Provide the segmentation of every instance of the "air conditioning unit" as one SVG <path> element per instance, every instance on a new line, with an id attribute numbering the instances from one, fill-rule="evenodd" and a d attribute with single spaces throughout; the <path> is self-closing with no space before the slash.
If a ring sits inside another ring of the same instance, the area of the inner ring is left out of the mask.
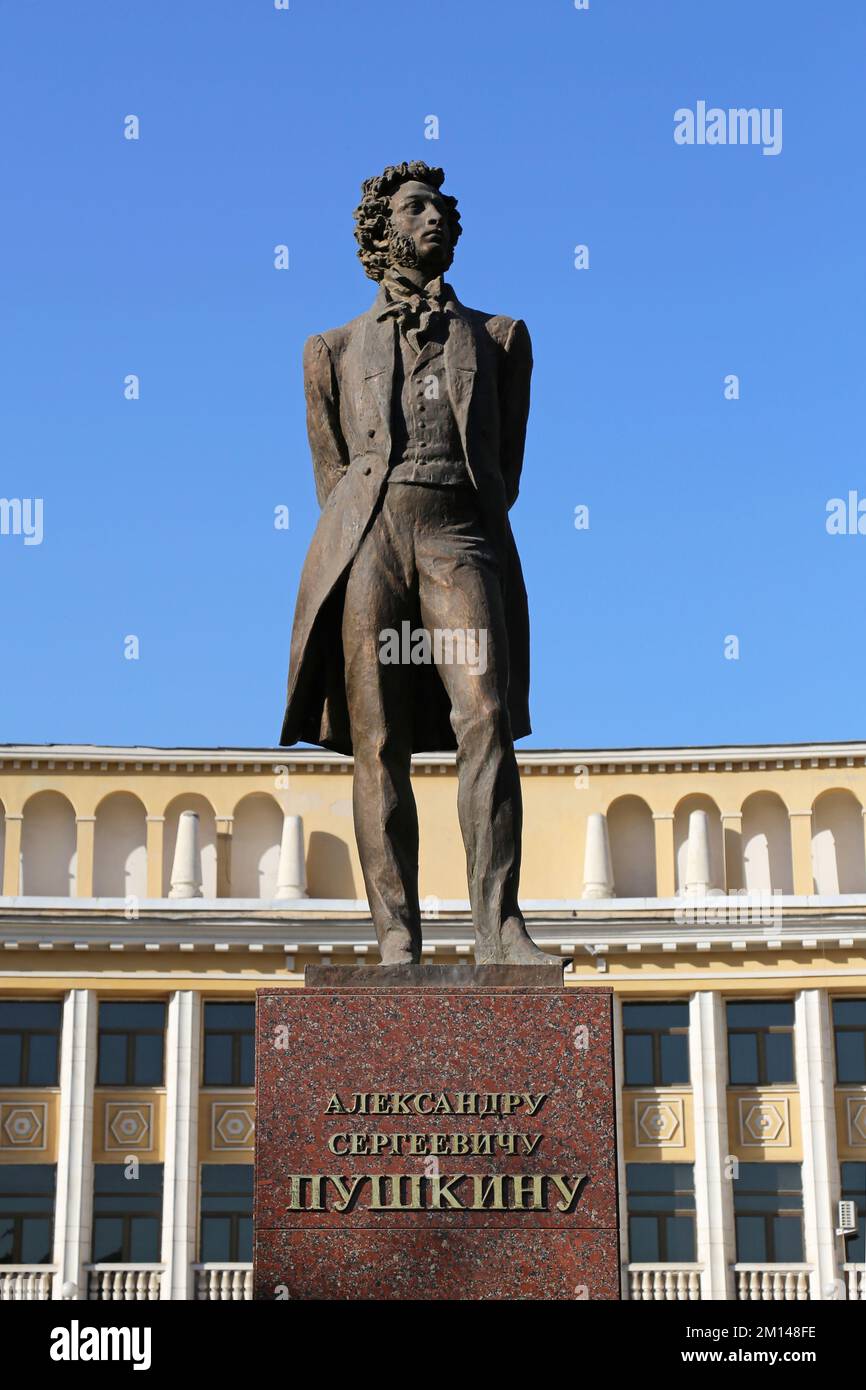
<path id="1" fill-rule="evenodd" d="M 838 1228 L 836 1234 L 842 1236 L 851 1235 L 857 1231 L 858 1226 L 856 1205 L 854 1201 L 842 1200 L 838 1202 Z"/>

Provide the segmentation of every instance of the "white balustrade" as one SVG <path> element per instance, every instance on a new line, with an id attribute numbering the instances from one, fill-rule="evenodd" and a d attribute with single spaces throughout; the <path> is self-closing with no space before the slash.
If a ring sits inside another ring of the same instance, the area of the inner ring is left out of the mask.
<path id="1" fill-rule="evenodd" d="M 248 1263 L 229 1263 L 223 1264 L 207 1263 L 194 1266 L 196 1277 L 196 1299 L 204 1301 L 239 1301 L 252 1299 L 252 1265 Z"/>
<path id="2" fill-rule="evenodd" d="M 53 1266 L 4 1265 L 0 1269 L 0 1301 L 34 1301 L 49 1300 L 51 1296 L 51 1286 L 54 1270 Z"/>
<path id="3" fill-rule="evenodd" d="M 785 1265 L 775 1264 L 738 1264 L 734 1266 L 737 1283 L 737 1300 L 742 1301 L 796 1301 L 809 1299 L 809 1277 L 811 1266 L 804 1264 Z"/>
<path id="4" fill-rule="evenodd" d="M 846 1264 L 844 1268 L 847 1279 L 847 1300 L 866 1301 L 866 1264 Z"/>
<path id="5" fill-rule="evenodd" d="M 103 1264 L 87 1266 L 88 1274 L 88 1299 L 92 1301 L 106 1300 L 129 1301 L 159 1300 L 162 1265 L 154 1264 L 131 1264 Z"/>
<path id="6" fill-rule="evenodd" d="M 633 1263 L 628 1266 L 630 1294 L 631 1300 L 646 1301 L 684 1301 L 700 1299 L 700 1278 L 703 1268 L 702 1264 Z"/>

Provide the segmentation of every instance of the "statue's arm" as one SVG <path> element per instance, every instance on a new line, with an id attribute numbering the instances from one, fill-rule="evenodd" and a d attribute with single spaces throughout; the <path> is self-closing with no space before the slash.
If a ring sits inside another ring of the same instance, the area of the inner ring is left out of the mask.
<path id="1" fill-rule="evenodd" d="M 505 345 L 503 373 L 500 383 L 500 454 L 508 508 L 512 506 L 517 497 L 523 463 L 524 447 L 530 400 L 530 384 L 533 361 L 530 335 L 523 320 L 515 320 L 511 326 Z"/>
<path id="2" fill-rule="evenodd" d="M 320 506 L 324 506 L 329 495 L 348 467 L 348 450 L 340 427 L 338 386 L 330 350 L 321 335 L 314 335 L 304 344 L 303 363 L 308 438 L 312 457 L 317 496 Z"/>

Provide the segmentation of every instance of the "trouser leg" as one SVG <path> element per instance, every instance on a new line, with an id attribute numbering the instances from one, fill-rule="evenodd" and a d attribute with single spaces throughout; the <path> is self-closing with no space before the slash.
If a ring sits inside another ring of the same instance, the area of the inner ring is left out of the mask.
<path id="1" fill-rule="evenodd" d="M 437 668 L 451 702 L 451 722 L 457 739 L 458 814 L 466 852 L 469 893 L 476 936 L 476 959 L 479 963 L 547 960 L 528 938 L 518 904 L 522 821 L 522 798 L 507 705 L 508 667 L 507 633 L 497 559 L 484 534 L 474 499 L 449 489 L 431 490 L 424 525 L 417 528 L 415 551 L 422 622 L 430 633 Z"/>
<path id="2" fill-rule="evenodd" d="M 367 895 L 383 964 L 420 960 L 421 936 L 418 891 L 418 820 L 410 776 L 412 734 L 409 669 L 399 664 L 382 663 L 380 634 L 385 628 L 399 630 L 402 619 L 412 616 L 415 583 L 411 555 L 411 535 L 400 536 L 400 518 L 393 517 L 387 497 L 352 565 L 345 593 L 342 632 L 347 696 L 354 756 L 353 803 L 355 831 Z"/>

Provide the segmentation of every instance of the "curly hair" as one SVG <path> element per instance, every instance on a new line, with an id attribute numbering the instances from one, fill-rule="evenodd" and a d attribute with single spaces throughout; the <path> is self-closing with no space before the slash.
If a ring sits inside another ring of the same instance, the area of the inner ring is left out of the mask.
<path id="1" fill-rule="evenodd" d="M 362 199 L 354 214 L 356 226 L 354 234 L 359 244 L 358 256 L 368 277 L 379 282 L 390 265 L 395 263 L 395 249 L 401 264 L 413 264 L 414 245 L 409 238 L 396 238 L 391 227 L 390 197 L 406 181 L 420 181 L 440 191 L 445 176 L 443 169 L 429 166 L 420 160 L 387 167 L 381 174 L 366 179 L 362 184 Z M 442 194 L 447 207 L 451 238 L 451 251 L 445 270 L 451 263 L 456 243 L 462 231 L 456 198 Z"/>

